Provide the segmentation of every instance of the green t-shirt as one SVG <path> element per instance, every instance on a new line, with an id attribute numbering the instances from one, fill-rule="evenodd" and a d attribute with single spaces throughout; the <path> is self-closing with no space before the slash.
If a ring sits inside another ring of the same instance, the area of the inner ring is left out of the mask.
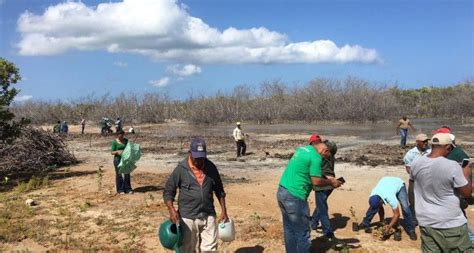
<path id="1" fill-rule="evenodd" d="M 312 190 L 312 186 L 311 177 L 322 177 L 321 168 L 322 158 L 320 155 L 312 145 L 297 148 L 295 152 L 284 171 L 280 180 L 280 185 L 286 188 L 293 196 L 303 200 L 306 200 Z"/>
<path id="2" fill-rule="evenodd" d="M 128 139 L 124 138 L 121 144 L 116 141 L 118 140 L 114 139 L 112 143 L 111 151 L 124 150 L 128 142 Z M 115 157 L 121 157 L 121 155 L 115 155 Z"/>
<path id="3" fill-rule="evenodd" d="M 457 146 L 449 153 L 449 154 L 446 158 L 450 160 L 452 160 L 457 162 L 460 164 L 462 164 L 463 160 L 469 160 L 470 158 L 461 147 Z"/>

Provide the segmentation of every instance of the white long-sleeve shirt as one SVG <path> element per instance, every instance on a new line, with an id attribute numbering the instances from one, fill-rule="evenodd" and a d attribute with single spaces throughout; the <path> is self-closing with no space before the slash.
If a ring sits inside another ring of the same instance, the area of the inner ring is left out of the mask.
<path id="1" fill-rule="evenodd" d="M 243 129 L 241 129 L 237 127 L 233 130 L 233 136 L 235 140 L 236 141 L 243 140 L 245 139 L 245 135 L 242 130 Z"/>

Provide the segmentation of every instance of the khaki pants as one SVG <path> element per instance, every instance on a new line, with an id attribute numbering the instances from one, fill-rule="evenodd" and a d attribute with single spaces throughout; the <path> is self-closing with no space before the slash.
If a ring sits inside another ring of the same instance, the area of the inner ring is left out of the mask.
<path id="1" fill-rule="evenodd" d="M 212 252 L 217 251 L 217 231 L 216 220 L 215 216 L 208 216 L 207 218 L 201 219 L 194 219 L 182 218 L 183 236 L 183 243 L 181 247 L 181 253 L 192 253 L 196 252 L 196 245 L 199 241 L 199 248 L 201 252 Z"/>
<path id="2" fill-rule="evenodd" d="M 469 238 L 468 233 L 467 225 L 462 225 L 462 226 L 453 228 L 445 229 L 438 229 L 427 227 L 420 227 L 422 244 L 422 252 L 426 253 L 427 252 L 460 252 L 474 252 L 472 247 L 472 243 Z"/>

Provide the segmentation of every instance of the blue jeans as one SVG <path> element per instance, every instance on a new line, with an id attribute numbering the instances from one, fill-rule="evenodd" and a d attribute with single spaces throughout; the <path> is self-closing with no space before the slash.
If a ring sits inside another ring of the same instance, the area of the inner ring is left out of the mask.
<path id="1" fill-rule="evenodd" d="M 124 192 L 127 193 L 131 191 L 132 191 L 131 185 L 130 174 L 123 174 L 119 173 L 118 165 L 120 164 L 120 157 L 114 157 L 114 164 L 116 175 L 116 189 L 118 193 Z"/>
<path id="2" fill-rule="evenodd" d="M 331 227 L 328 212 L 328 207 L 327 200 L 333 190 L 324 190 L 322 191 L 315 191 L 315 198 L 316 208 L 313 213 L 311 221 L 311 227 L 316 228 L 314 227 L 318 227 L 319 221 L 321 221 L 321 223 L 324 235 L 329 236 L 334 236 L 333 231 Z"/>
<path id="3" fill-rule="evenodd" d="M 408 129 L 400 129 L 400 139 L 401 137 L 400 145 L 401 147 L 405 147 L 406 145 L 408 133 Z"/>
<path id="4" fill-rule="evenodd" d="M 284 237 L 286 253 L 306 253 L 310 252 L 310 226 L 309 207 L 307 201 L 296 198 L 283 187 L 279 186 L 277 193 L 277 200 L 283 217 Z"/>
<path id="5" fill-rule="evenodd" d="M 399 200 L 401 207 L 403 216 L 405 223 L 405 228 L 408 233 L 409 233 L 415 230 L 413 215 L 412 215 L 408 199 L 408 196 L 407 191 L 405 185 L 403 185 L 399 192 L 397 194 L 397 199 Z M 378 206 L 370 206 L 363 221 L 363 225 L 369 226 L 372 219 L 378 211 Z M 384 203 L 382 199 L 380 199 L 380 203 L 379 206 L 384 204 L 382 203 Z"/>

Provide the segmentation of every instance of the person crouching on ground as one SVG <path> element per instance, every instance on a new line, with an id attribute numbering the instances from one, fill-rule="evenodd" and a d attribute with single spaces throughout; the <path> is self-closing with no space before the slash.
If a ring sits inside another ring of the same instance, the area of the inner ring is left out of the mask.
<path id="1" fill-rule="evenodd" d="M 133 193 L 131 185 L 131 181 L 130 174 L 123 174 L 119 173 L 119 169 L 118 166 L 121 160 L 121 156 L 128 142 L 128 139 L 124 137 L 126 133 L 122 130 L 116 133 L 117 137 L 112 143 L 111 154 L 115 156 L 113 161 L 115 169 L 116 175 L 116 187 L 117 193 L 122 194 L 126 193 L 129 194 Z"/>
<path id="2" fill-rule="evenodd" d="M 414 180 L 415 204 L 415 209 L 421 233 L 421 247 L 423 252 L 474 252 L 468 233 L 467 220 L 460 207 L 460 200 L 458 196 L 466 197 L 470 197 L 472 189 L 471 174 L 471 170 L 467 167 L 463 168 L 456 162 L 446 158 L 454 147 L 452 140 L 449 134 L 443 133 L 438 133 L 433 136 L 431 140 L 432 150 L 428 156 L 423 156 L 413 161 L 410 165 L 411 169 L 410 178 Z"/>
<path id="3" fill-rule="evenodd" d="M 189 155 L 179 163 L 170 176 L 166 183 L 163 194 L 163 198 L 168 208 L 170 219 L 175 224 L 180 223 L 183 228 L 183 243 L 181 247 L 181 252 L 186 253 L 191 253 L 195 252 L 197 243 L 200 242 L 199 248 L 202 252 L 217 251 L 217 235 L 216 214 L 214 203 L 213 192 L 216 196 L 221 206 L 221 214 L 217 222 L 228 221 L 226 207 L 224 187 L 217 168 L 207 157 L 206 145 L 203 139 L 199 138 L 193 138 L 191 142 Z M 178 205 L 178 210 L 172 205 L 177 192 L 179 188 Z"/>
<path id="4" fill-rule="evenodd" d="M 329 241 L 333 241 L 335 239 L 333 231 L 330 223 L 328 211 L 328 205 L 327 201 L 332 192 L 334 188 L 330 185 L 324 186 L 316 186 L 316 185 L 312 187 L 315 192 L 315 199 L 316 207 L 313 213 L 311 221 L 311 229 L 316 230 L 320 222 L 324 234 L 324 238 Z M 335 177 L 334 167 L 335 163 L 335 155 L 337 151 L 337 147 L 335 143 L 328 140 L 324 140 L 329 152 L 323 153 L 322 170 L 322 174 L 324 178 L 331 177 Z M 313 134 L 310 138 L 309 142 L 312 144 L 322 141 L 319 135 Z"/>
<path id="5" fill-rule="evenodd" d="M 404 181 L 397 177 L 382 177 L 372 191 L 369 200 L 369 207 L 363 221 L 359 226 L 360 229 L 365 229 L 366 233 L 371 233 L 370 222 L 378 211 L 380 222 L 384 222 L 384 211 L 383 204 L 389 204 L 393 211 L 393 216 L 389 224 L 385 228 L 384 234 L 390 234 L 391 231 L 398 222 L 400 215 L 400 210 L 398 206 L 400 202 L 405 223 L 405 228 L 411 240 L 417 240 L 413 218 L 409 205 L 406 187 Z"/>
<path id="6" fill-rule="evenodd" d="M 312 189 L 313 185 L 325 186 L 330 185 L 335 188 L 339 187 L 342 183 L 332 177 L 322 178 L 322 155 L 328 152 L 326 144 L 322 143 L 317 143 L 297 148 L 287 165 L 281 177 L 277 193 L 277 199 L 280 210 L 282 214 L 283 221 L 284 239 L 286 252 L 307 253 L 310 251 L 310 229 L 309 208 L 307 199 Z"/>

